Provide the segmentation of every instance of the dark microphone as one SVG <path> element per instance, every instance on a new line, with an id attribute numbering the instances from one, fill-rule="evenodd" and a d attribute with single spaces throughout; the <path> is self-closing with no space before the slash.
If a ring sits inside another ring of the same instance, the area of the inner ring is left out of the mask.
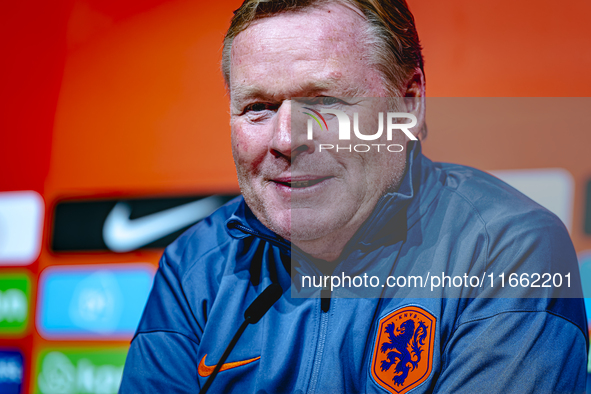
<path id="1" fill-rule="evenodd" d="M 231 352 L 246 328 L 250 324 L 256 324 L 271 307 L 281 296 L 283 291 L 279 284 L 273 283 L 266 288 L 249 306 L 244 313 L 244 321 L 225 350 L 213 371 L 200 391 L 199 394 L 205 394 L 213 382 L 219 371 Z"/>
<path id="2" fill-rule="evenodd" d="M 250 323 L 248 324 L 256 324 L 262 317 L 281 296 L 283 291 L 280 285 L 273 283 L 266 288 L 251 304 L 246 310 L 244 314 L 244 319 Z"/>

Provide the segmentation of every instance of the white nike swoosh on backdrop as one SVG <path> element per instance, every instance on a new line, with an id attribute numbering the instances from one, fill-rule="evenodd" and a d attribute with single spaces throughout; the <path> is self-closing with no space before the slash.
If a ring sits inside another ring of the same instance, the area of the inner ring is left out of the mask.
<path id="1" fill-rule="evenodd" d="M 130 219 L 131 207 L 126 202 L 118 202 L 113 208 L 105 220 L 103 228 L 103 239 L 108 248 L 116 252 L 129 252 L 157 240 L 208 216 L 223 204 L 223 200 L 215 195 L 206 198 L 132 220 Z"/>

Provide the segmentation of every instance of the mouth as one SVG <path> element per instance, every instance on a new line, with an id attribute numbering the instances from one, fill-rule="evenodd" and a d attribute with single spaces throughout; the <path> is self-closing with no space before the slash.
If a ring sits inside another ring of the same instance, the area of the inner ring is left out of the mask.
<path id="1" fill-rule="evenodd" d="M 328 177 L 323 177 L 319 178 L 303 180 L 295 181 L 287 181 L 273 180 L 275 183 L 292 188 L 297 189 L 311 187 L 333 177 L 331 176 L 326 176 Z"/>

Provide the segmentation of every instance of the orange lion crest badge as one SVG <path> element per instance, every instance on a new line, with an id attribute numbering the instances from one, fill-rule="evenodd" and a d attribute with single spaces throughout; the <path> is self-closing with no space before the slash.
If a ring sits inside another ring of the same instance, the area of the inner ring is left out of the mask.
<path id="1" fill-rule="evenodd" d="M 436 323 L 436 319 L 432 314 L 417 306 L 408 306 L 392 312 L 381 319 L 378 327 L 371 366 L 371 373 L 375 382 L 390 392 L 396 394 L 404 394 L 417 387 L 428 378 L 432 370 Z"/>

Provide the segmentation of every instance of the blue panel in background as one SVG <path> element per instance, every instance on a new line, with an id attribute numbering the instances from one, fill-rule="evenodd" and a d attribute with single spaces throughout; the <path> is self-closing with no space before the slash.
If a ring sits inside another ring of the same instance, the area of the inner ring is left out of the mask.
<path id="1" fill-rule="evenodd" d="M 40 280 L 37 326 L 42 336 L 48 339 L 112 339 L 132 338 L 140 319 L 152 285 L 154 271 L 151 266 L 143 264 L 124 264 L 126 265 L 76 266 L 56 266 L 45 269 Z"/>
<path id="2" fill-rule="evenodd" d="M 586 251 L 579 254 L 578 257 L 583 293 L 588 324 L 588 327 L 591 327 L 591 257 L 591 251 Z M 591 356 L 588 361 L 587 372 L 588 372 L 587 379 L 587 388 L 586 392 L 591 392 Z"/>
<path id="3" fill-rule="evenodd" d="M 583 291 L 583 295 L 585 298 L 585 307 L 587 315 L 588 322 L 591 321 L 591 256 L 591 251 L 586 251 L 578 255 L 579 266 Z"/>
<path id="4" fill-rule="evenodd" d="M 0 348 L 0 393 L 13 394 L 20 394 L 21 392 L 24 371 L 23 356 L 21 352 L 16 350 Z"/>

